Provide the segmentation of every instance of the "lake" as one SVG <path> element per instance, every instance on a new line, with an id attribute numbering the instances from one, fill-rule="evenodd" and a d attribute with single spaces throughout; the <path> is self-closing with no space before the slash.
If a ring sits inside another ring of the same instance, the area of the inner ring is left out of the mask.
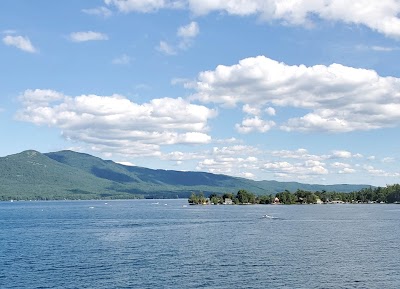
<path id="1" fill-rule="evenodd" d="M 0 288 L 336 288 L 400 288 L 400 205 L 377 204 L 369 205 L 309 205 L 187 206 L 187 200 L 170 200 L 7 202 L 0 203 Z M 262 218 L 266 214 L 275 218 Z"/>

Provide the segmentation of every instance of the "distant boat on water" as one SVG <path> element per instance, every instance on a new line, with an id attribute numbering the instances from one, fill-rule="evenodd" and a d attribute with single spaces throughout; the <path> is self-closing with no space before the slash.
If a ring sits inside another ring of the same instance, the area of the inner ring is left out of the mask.
<path id="1" fill-rule="evenodd" d="M 265 214 L 265 215 L 262 216 L 262 218 L 272 219 L 276 219 L 278 218 L 270 215 Z"/>

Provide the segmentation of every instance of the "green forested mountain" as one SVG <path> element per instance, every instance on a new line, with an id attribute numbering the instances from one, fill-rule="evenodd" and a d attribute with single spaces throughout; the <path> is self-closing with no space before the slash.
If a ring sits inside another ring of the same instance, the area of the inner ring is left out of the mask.
<path id="1" fill-rule="evenodd" d="M 102 194 L 107 193 L 117 194 L 119 192 L 111 190 L 99 191 L 99 188 L 111 188 L 112 182 L 97 177 L 91 174 L 63 164 L 56 161 L 36 151 L 26 151 L 21 153 L 0 158 L 0 199 L 63 199 L 67 195 L 74 199 L 83 198 L 87 199 L 97 197 Z"/>
<path id="2" fill-rule="evenodd" d="M 258 195 L 273 194 L 286 190 L 293 191 L 298 189 L 316 191 L 330 191 L 349 192 L 368 187 L 367 185 L 337 185 L 329 186 L 304 184 L 292 182 L 262 181 L 254 181 L 246 179 L 200 172 L 186 172 L 166 170 L 156 170 L 140 167 L 125 166 L 108 160 L 104 160 L 90 155 L 69 151 L 63 151 L 44 154 L 32 150 L 0 158 L 0 199 L 82 199 L 105 198 L 132 198 L 136 197 L 155 198 L 166 198 L 189 197 L 192 192 L 203 192 L 207 195 L 213 193 L 236 192 L 241 189 L 245 189 Z"/>

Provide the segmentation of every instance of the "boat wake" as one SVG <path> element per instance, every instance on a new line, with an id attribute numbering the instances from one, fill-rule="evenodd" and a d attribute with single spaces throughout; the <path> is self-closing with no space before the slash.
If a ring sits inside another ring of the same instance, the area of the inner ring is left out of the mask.
<path id="1" fill-rule="evenodd" d="M 262 218 L 267 219 L 278 219 L 280 218 L 270 215 L 266 214 L 262 216 Z"/>

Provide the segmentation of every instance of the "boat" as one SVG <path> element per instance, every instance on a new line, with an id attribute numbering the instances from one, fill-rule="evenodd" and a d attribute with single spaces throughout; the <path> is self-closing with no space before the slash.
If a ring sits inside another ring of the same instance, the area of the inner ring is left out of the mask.
<path id="1" fill-rule="evenodd" d="M 276 219 L 278 218 L 270 215 L 265 214 L 265 215 L 262 216 L 262 218 L 272 219 Z"/>

